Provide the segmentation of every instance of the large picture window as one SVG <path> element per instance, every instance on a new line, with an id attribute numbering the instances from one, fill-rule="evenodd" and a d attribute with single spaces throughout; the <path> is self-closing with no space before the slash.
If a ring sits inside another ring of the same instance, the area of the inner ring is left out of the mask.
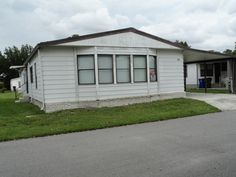
<path id="1" fill-rule="evenodd" d="M 141 56 L 142 55 L 138 56 L 133 56 L 133 66 L 134 78 L 134 82 L 146 82 L 147 80 L 147 67 L 146 56 Z"/>
<path id="2" fill-rule="evenodd" d="M 113 83 L 113 56 L 111 55 L 98 55 L 98 79 L 100 84 L 109 84 Z"/>
<path id="3" fill-rule="evenodd" d="M 94 55 L 81 55 L 79 56 L 78 57 L 78 80 L 79 84 L 95 84 L 95 70 Z"/>
<path id="4" fill-rule="evenodd" d="M 128 55 L 116 55 L 116 77 L 117 83 L 130 83 L 130 56 Z"/>
<path id="5" fill-rule="evenodd" d="M 154 82 L 157 81 L 157 64 L 156 57 L 154 56 L 149 56 L 149 72 L 150 82 Z"/>

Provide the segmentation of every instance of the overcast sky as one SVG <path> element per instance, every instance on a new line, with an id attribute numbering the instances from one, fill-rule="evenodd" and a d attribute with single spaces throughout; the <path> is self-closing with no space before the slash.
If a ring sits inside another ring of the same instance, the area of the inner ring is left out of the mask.
<path id="1" fill-rule="evenodd" d="M 236 0 L 141 0 L 3 0 L 0 4 L 0 50 L 3 50 L 5 47 L 14 45 L 19 46 L 22 44 L 29 44 L 34 46 L 38 43 L 44 41 L 67 37 L 73 34 L 80 34 L 80 35 L 114 29 L 129 27 L 133 27 L 172 41 L 179 40 L 187 41 L 193 48 L 198 48 L 208 50 L 212 49 L 221 51 L 227 48 L 233 49 L 236 38 Z"/>

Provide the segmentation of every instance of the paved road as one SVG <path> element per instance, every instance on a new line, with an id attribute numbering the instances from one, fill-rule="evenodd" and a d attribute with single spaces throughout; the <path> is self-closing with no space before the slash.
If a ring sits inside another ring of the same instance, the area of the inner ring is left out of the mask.
<path id="1" fill-rule="evenodd" d="M 83 177 L 153 177 L 157 176 L 164 177 L 232 177 L 236 175 L 236 111 L 228 111 L 219 113 L 202 116 L 165 121 L 161 122 L 149 123 L 99 130 L 40 138 L 30 139 L 0 143 L 0 177 Z"/>

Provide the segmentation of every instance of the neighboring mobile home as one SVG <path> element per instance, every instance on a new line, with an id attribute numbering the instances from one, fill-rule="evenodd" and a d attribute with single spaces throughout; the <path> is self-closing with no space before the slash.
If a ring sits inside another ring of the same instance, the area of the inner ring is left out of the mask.
<path id="1" fill-rule="evenodd" d="M 147 33 L 131 28 L 117 30 L 73 37 L 52 41 L 40 43 L 35 47 L 31 55 L 24 64 L 25 68 L 21 71 L 21 75 L 23 84 L 22 91 L 23 95 L 28 98 L 33 103 L 39 106 L 47 112 L 73 108 L 86 107 L 116 106 L 142 102 L 146 102 L 166 98 L 185 97 L 184 84 L 184 56 L 187 60 L 192 55 L 191 51 L 185 50 L 176 44 L 169 41 Z M 198 55 L 190 61 L 200 60 L 202 55 Z M 214 54 L 215 58 L 223 56 Z M 207 57 L 213 56 L 209 53 Z"/>
<path id="2" fill-rule="evenodd" d="M 206 76 L 211 82 L 211 87 L 214 88 L 218 88 L 229 89 L 230 83 L 231 83 L 230 72 L 230 61 L 226 60 L 227 61 L 222 61 L 208 62 L 206 65 L 207 70 L 206 72 Z M 192 64 L 187 64 L 187 74 L 186 81 L 187 87 L 192 88 L 196 88 L 200 86 L 199 81 L 200 79 L 204 79 L 205 75 L 205 68 L 204 63 L 196 63 Z"/>
<path id="3" fill-rule="evenodd" d="M 19 91 L 21 88 L 21 79 L 19 76 L 18 78 L 14 78 L 10 80 L 10 87 L 11 91 L 14 91 L 14 87 L 17 88 L 15 89 Z"/>

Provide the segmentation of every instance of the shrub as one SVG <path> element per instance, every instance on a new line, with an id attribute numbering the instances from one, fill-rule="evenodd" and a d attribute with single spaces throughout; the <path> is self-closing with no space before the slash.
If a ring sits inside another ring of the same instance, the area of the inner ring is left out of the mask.
<path id="1" fill-rule="evenodd" d="M 4 93 L 7 89 L 5 87 L 3 82 L 0 82 L 0 93 Z"/>

